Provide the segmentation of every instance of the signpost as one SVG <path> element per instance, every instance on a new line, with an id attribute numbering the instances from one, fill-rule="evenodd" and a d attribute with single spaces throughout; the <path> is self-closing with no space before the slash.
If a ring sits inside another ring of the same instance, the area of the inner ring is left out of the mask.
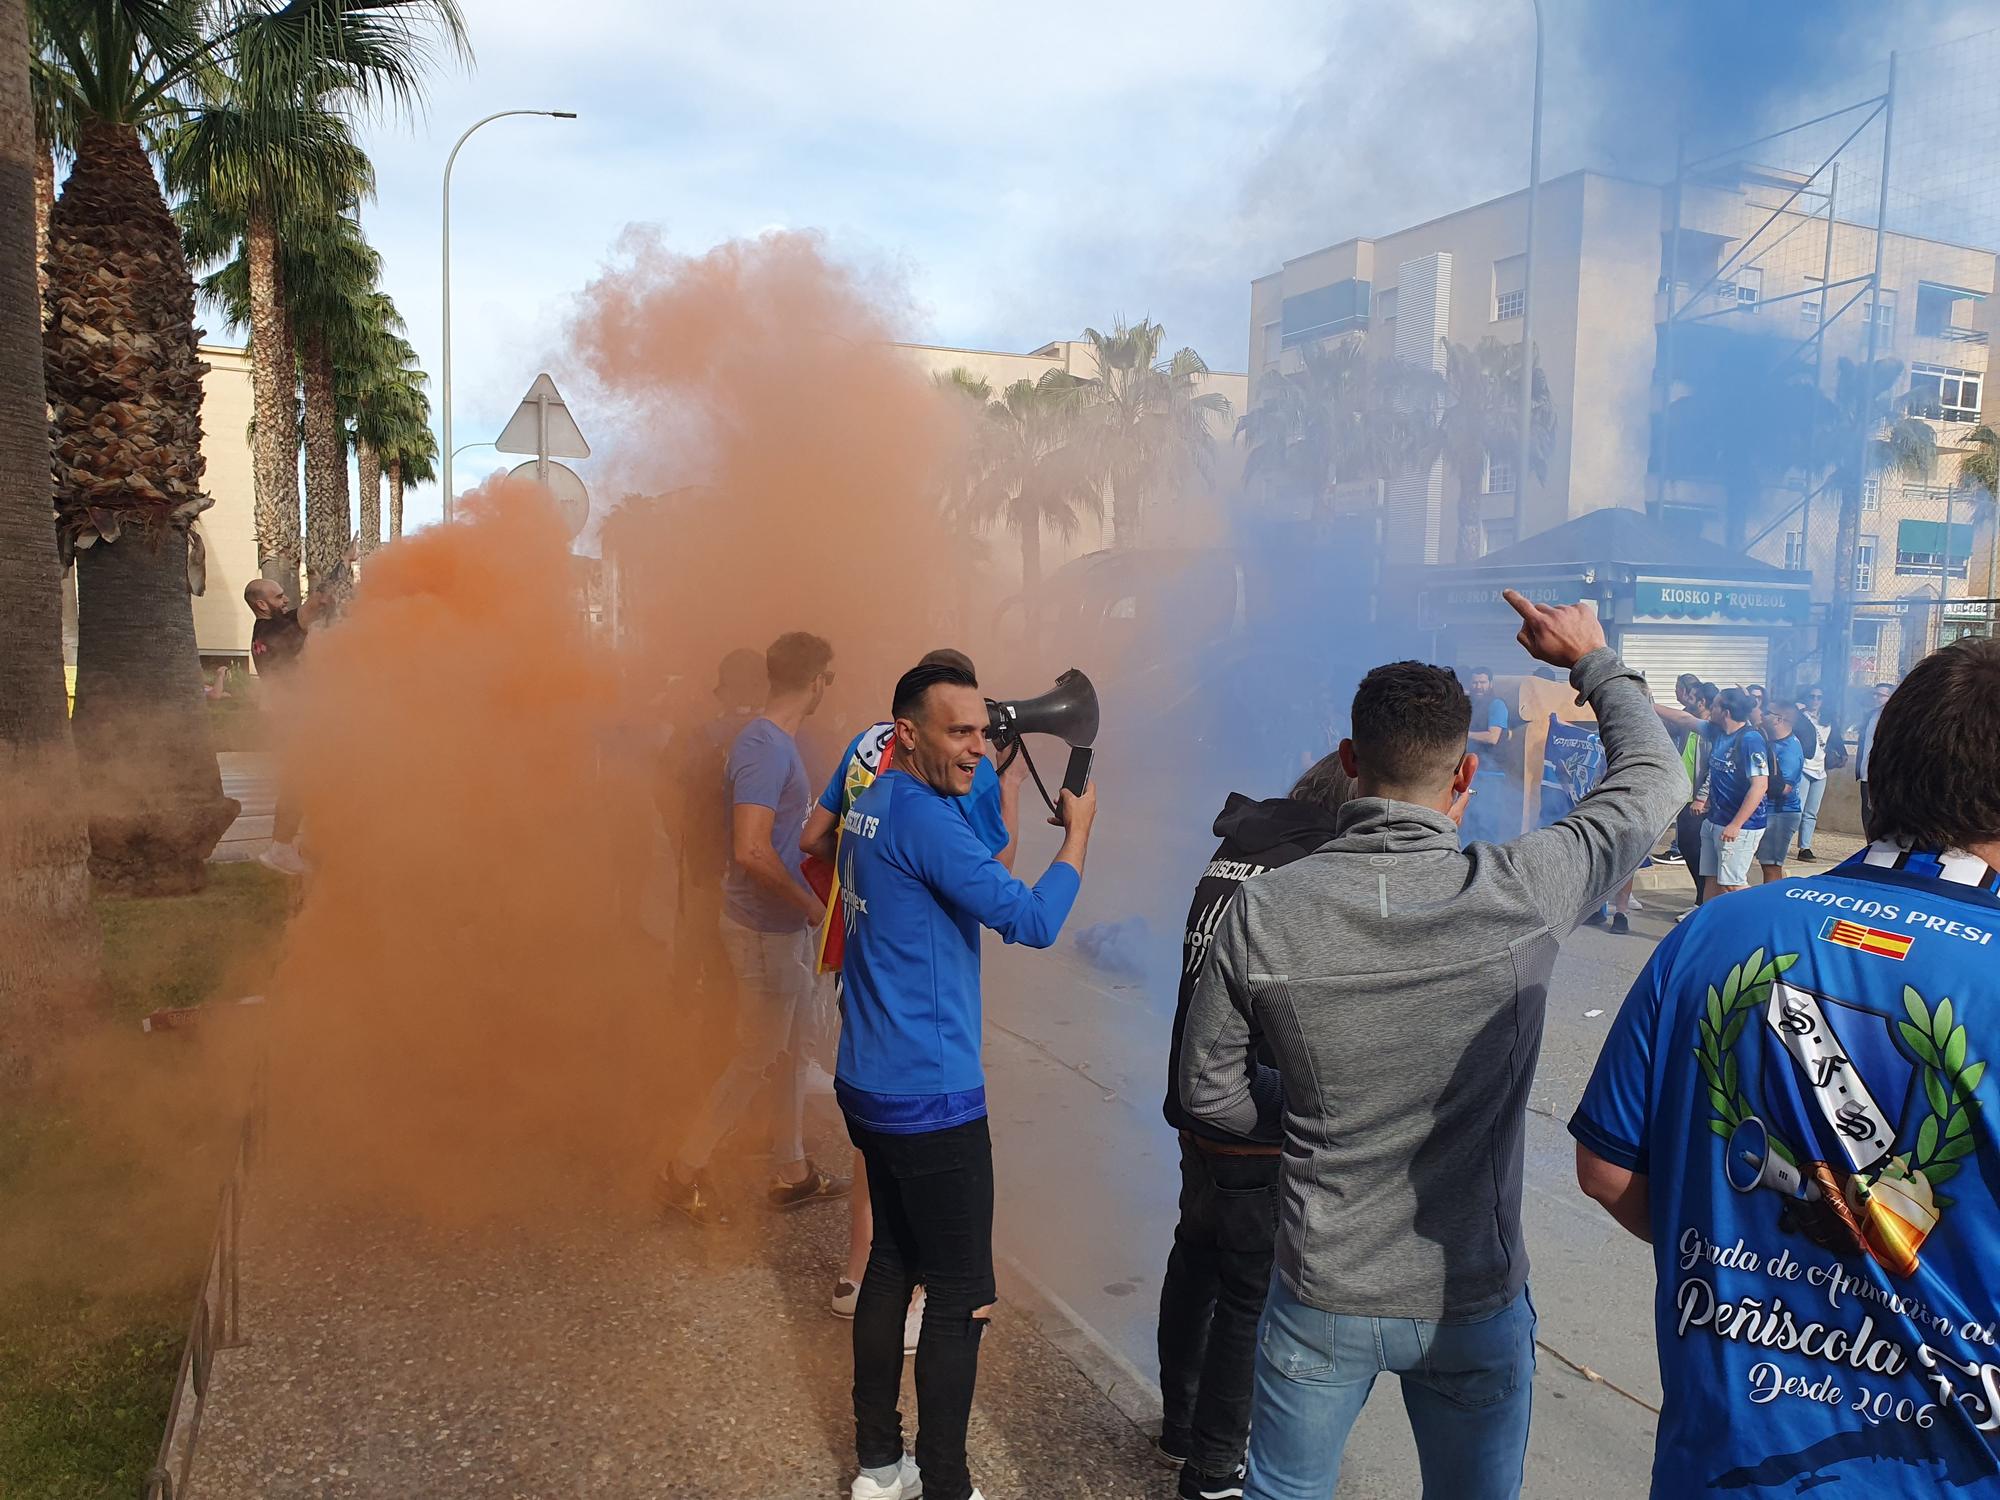
<path id="1" fill-rule="evenodd" d="M 589 505 L 588 489 L 577 474 L 554 458 L 589 458 L 591 450 L 549 375 L 545 372 L 539 374 L 494 445 L 499 452 L 532 456 L 533 463 L 516 466 L 510 477 L 532 478 L 550 492 L 570 524 L 570 536 L 577 536 L 587 520 Z"/>

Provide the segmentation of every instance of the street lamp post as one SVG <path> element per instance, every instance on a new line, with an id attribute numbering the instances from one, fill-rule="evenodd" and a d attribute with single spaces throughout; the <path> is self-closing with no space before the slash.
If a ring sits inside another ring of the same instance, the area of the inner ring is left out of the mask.
<path id="1" fill-rule="evenodd" d="M 1530 175 L 1526 207 L 1526 229 L 1524 259 L 1518 449 L 1513 506 L 1514 542 L 1524 539 L 1525 492 L 1531 470 L 1533 409 L 1532 404 L 1534 360 L 1532 333 L 1536 211 L 1540 172 L 1543 104 L 1544 38 L 1541 0 L 1533 0 L 1535 19 L 1535 52 L 1531 140 Z"/>
<path id="2" fill-rule="evenodd" d="M 475 122 L 462 133 L 449 153 L 443 175 L 442 198 L 442 352 L 441 386 L 443 467 L 442 472 L 442 501 L 443 519 L 450 523 L 454 511 L 452 424 L 451 261 L 450 252 L 450 195 L 451 173 L 457 154 L 470 136 L 481 127 L 497 119 L 519 115 L 533 115 L 562 119 L 576 119 L 575 112 L 555 110 L 507 110 L 491 114 Z"/>

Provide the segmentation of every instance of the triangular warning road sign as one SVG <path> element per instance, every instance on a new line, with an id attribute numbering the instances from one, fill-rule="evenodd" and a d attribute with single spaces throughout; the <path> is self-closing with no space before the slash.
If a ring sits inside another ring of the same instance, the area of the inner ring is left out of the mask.
<path id="1" fill-rule="evenodd" d="M 494 445 L 499 452 L 538 456 L 544 451 L 552 458 L 588 458 L 590 449 L 548 374 L 544 372 L 538 376 Z M 546 451 L 539 446 L 544 405 L 546 409 Z"/>

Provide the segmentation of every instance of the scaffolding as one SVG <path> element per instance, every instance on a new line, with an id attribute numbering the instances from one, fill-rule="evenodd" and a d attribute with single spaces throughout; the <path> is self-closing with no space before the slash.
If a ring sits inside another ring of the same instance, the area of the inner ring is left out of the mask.
<path id="1" fill-rule="evenodd" d="M 1718 149 L 1680 149 L 1664 212 L 1650 509 L 1664 520 L 1729 466 L 1752 501 L 1723 500 L 1728 543 L 1815 575 L 1815 620 L 1790 652 L 1799 675 L 1818 678 L 1837 708 L 1852 681 L 1896 676 L 1924 652 L 1966 633 L 2000 633 L 2000 503 L 1964 460 L 1993 442 L 1987 356 L 1997 330 L 1993 247 L 2000 246 L 2000 90 L 2000 29 L 1888 58 L 1884 67 L 1827 85 L 1795 109 L 1794 122 Z M 1693 427 L 1703 412 L 1681 407 L 1729 363 L 1728 388 L 1741 401 L 1769 406 L 1770 432 L 1751 434 L 1752 452 L 1720 453 L 1755 422 L 1721 438 Z M 1896 517 L 1894 551 L 1864 529 Z M 1928 454 L 1911 420 L 1930 428 L 1936 452 Z"/>

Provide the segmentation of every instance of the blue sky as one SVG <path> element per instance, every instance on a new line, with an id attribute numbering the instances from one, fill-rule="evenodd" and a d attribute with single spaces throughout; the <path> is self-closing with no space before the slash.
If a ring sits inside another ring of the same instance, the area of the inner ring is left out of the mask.
<path id="1" fill-rule="evenodd" d="M 439 175 L 452 139 L 479 115 L 506 108 L 574 108 L 579 120 L 512 119 L 490 124 L 462 151 L 454 177 L 454 344 L 457 442 L 493 437 L 539 368 L 566 379 L 559 333 L 572 296 L 602 267 L 626 224 L 654 224 L 683 252 L 776 226 L 824 230 L 835 253 L 905 286 L 900 333 L 925 342 L 1022 349 L 1122 316 L 1156 318 L 1220 369 L 1245 366 L 1249 279 L 1318 244 L 1403 225 L 1518 187 L 1525 177 L 1532 34 L 1530 0 L 1427 0 L 1422 6 L 1107 0 L 994 8 L 869 0 L 834 6 L 767 0 L 727 7 L 623 0 L 466 0 L 476 60 L 435 80 L 423 119 L 366 128 L 380 189 L 362 217 L 427 369 L 439 369 Z M 1660 53 L 1684 41 L 1706 78 L 1714 52 L 1681 17 L 1686 5 L 1721 11 L 1720 0 L 1620 0 L 1618 25 L 1606 25 L 1606 0 L 1547 0 L 1551 36 L 1544 173 L 1587 164 L 1641 170 L 1659 155 L 1659 92 L 1680 88 Z M 1891 21 L 1830 0 L 1756 0 L 1753 9 L 1819 17 L 1821 42 L 1799 62 L 1833 77 L 1895 45 L 1974 30 L 1973 4 L 1914 0 Z M 477 448 L 459 458 L 461 486 L 505 461 Z M 413 523 L 436 516 L 435 491 L 412 496 Z"/>

